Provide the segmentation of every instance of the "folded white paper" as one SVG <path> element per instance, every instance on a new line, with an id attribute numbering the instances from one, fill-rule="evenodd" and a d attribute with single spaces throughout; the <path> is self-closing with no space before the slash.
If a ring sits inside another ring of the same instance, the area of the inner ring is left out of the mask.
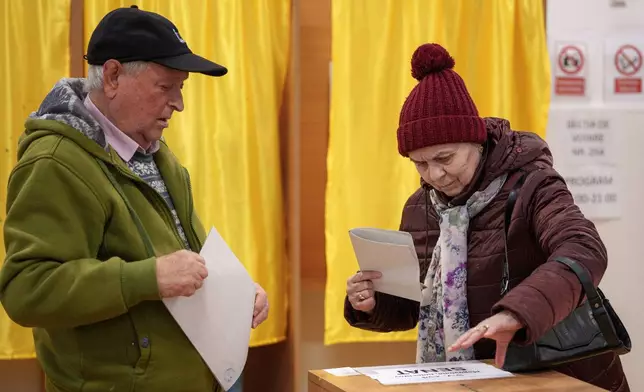
<path id="1" fill-rule="evenodd" d="M 162 300 L 172 315 L 206 363 L 224 390 L 229 390 L 239 377 L 246 363 L 249 345 L 256 289 L 253 280 L 213 226 L 200 253 L 205 260 L 209 275 L 204 281 L 203 285 L 192 297 L 177 297 Z"/>
<path id="2" fill-rule="evenodd" d="M 382 277 L 373 281 L 374 285 L 374 290 L 380 292 L 420 302 L 421 298 L 421 291 L 419 262 L 411 235 L 406 232 L 372 228 L 357 228 L 349 231 L 352 244 L 360 269 L 365 270 L 377 271 L 382 273 Z"/>
<path id="3" fill-rule="evenodd" d="M 420 383 L 466 381 L 470 380 L 514 377 L 512 373 L 497 368 L 491 365 L 478 361 L 464 361 L 462 362 L 448 362 L 402 365 L 354 368 L 354 370 L 371 378 L 379 382 L 383 385 L 396 385 Z"/>

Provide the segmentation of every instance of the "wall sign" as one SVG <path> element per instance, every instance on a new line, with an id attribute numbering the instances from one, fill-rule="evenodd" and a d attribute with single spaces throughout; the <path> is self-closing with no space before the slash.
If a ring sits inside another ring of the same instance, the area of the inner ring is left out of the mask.
<path id="1" fill-rule="evenodd" d="M 609 39 L 605 42 L 605 48 L 604 52 L 605 62 L 605 81 L 604 85 L 605 89 L 605 96 L 607 100 L 629 100 L 638 101 L 644 99 L 642 84 L 642 79 L 643 75 L 642 68 L 642 52 L 644 48 L 644 40 L 638 37 L 617 37 Z"/>
<path id="2" fill-rule="evenodd" d="M 581 43 L 563 42 L 558 42 L 556 52 L 555 81 L 555 87 L 554 92 L 555 96 L 586 96 L 587 61 L 586 50 L 586 45 Z"/>
<path id="3" fill-rule="evenodd" d="M 620 217 L 620 196 L 618 179 L 620 155 L 619 150 L 619 137 L 623 119 L 616 110 L 578 109 L 558 109 L 551 110 L 549 121 L 550 146 L 554 155 L 556 168 L 563 176 L 576 202 L 584 214 L 591 219 L 608 219 Z"/>
<path id="4" fill-rule="evenodd" d="M 621 196 L 619 190 L 618 168 L 613 166 L 592 165 L 594 166 L 567 167 L 560 170 L 575 201 L 585 216 L 592 219 L 612 219 L 621 217 Z"/>

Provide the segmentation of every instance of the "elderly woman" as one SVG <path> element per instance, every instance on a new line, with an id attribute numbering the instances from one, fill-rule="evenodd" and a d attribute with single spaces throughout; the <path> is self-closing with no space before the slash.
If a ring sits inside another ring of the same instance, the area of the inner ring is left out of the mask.
<path id="1" fill-rule="evenodd" d="M 382 332 L 409 330 L 419 324 L 416 362 L 429 362 L 496 358 L 497 365 L 502 366 L 509 341 L 531 344 L 571 313 L 581 300 L 582 290 L 577 276 L 554 258 L 563 256 L 576 260 L 588 270 L 597 285 L 607 268 L 606 250 L 592 222 L 586 219 L 575 204 L 563 178 L 552 168 L 553 160 L 546 143 L 534 133 L 512 131 L 508 121 L 495 118 L 481 118 L 460 76 L 453 69 L 454 61 L 445 49 L 434 43 L 418 47 L 412 58 L 412 74 L 419 82 L 413 89 L 402 107 L 398 132 L 398 152 L 412 161 L 422 178 L 421 187 L 408 199 L 402 214 L 401 230 L 412 233 L 420 262 L 421 282 L 425 282 L 421 303 L 373 291 L 373 280 L 381 277 L 377 271 L 362 271 L 348 279 L 345 318 L 353 327 Z M 629 388 L 618 356 L 611 353 L 563 365 L 556 370 L 612 391 L 627 392 Z M 504 214 L 508 195 L 520 178 L 524 181 L 514 208 L 507 241 L 510 270 L 510 291 L 502 298 L 500 291 L 504 258 Z"/>

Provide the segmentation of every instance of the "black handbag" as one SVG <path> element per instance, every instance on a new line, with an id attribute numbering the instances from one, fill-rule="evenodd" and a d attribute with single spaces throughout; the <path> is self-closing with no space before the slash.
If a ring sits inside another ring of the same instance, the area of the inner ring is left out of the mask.
<path id="1" fill-rule="evenodd" d="M 610 352 L 622 355 L 631 352 L 631 342 L 628 332 L 609 302 L 600 289 L 595 287 L 585 267 L 570 258 L 559 257 L 554 260 L 565 265 L 577 275 L 587 300 L 574 310 L 569 316 L 549 330 L 536 342 L 527 346 L 511 342 L 508 348 L 503 369 L 512 372 L 519 372 L 540 370 Z M 507 199 L 504 224 L 505 258 L 503 266 L 501 289 L 501 298 L 507 293 L 509 286 L 508 231 L 518 192 L 525 181 L 527 174 L 523 173 L 513 187 Z"/>

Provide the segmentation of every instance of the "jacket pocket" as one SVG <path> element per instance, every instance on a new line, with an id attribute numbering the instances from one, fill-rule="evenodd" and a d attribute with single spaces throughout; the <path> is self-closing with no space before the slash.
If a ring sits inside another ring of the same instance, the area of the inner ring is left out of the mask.
<path id="1" fill-rule="evenodd" d="M 45 391 L 48 392 L 72 392 L 72 390 L 62 388 L 48 377 L 46 377 L 45 380 Z"/>
<path id="2" fill-rule="evenodd" d="M 118 317 L 89 325 L 75 328 L 81 357 L 81 371 L 85 379 L 100 379 L 116 372 L 118 373 L 131 374 L 141 355 L 136 332 L 129 313 Z"/>

